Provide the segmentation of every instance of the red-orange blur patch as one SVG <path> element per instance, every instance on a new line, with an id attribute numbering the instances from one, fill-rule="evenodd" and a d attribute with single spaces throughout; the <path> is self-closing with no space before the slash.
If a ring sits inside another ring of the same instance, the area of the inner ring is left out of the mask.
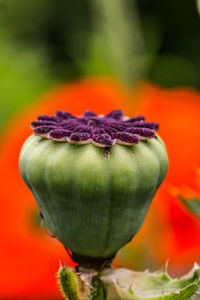
<path id="1" fill-rule="evenodd" d="M 197 174 L 198 169 L 200 166 L 200 133 L 199 129 L 200 123 L 200 93 L 194 90 L 187 88 L 178 88 L 169 90 L 160 88 L 150 84 L 142 84 L 136 92 L 137 98 L 137 112 L 142 114 L 154 121 L 158 122 L 160 126 L 159 134 L 165 142 L 167 148 L 169 159 L 169 170 L 165 180 L 158 192 L 153 202 L 145 224 L 146 233 L 155 260 L 160 264 L 164 264 L 167 259 L 170 259 L 170 265 L 180 267 L 182 270 L 190 268 L 195 261 L 200 262 L 200 219 L 192 215 L 179 201 L 175 196 L 173 192 L 174 187 L 181 193 L 187 197 L 196 195 L 200 195 L 200 187 Z"/>

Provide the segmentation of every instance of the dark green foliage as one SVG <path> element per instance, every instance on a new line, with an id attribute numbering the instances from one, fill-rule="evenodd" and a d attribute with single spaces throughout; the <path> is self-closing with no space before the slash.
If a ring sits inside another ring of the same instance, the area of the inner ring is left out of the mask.
<path id="1" fill-rule="evenodd" d="M 200 88 L 199 78 L 200 60 L 199 52 L 200 46 L 200 21 L 195 1 L 188 0 L 184 1 L 180 0 L 175 1 L 143 0 L 106 1 L 102 0 L 94 1 L 90 0 L 66 1 L 62 0 L 58 2 L 54 0 L 47 1 L 3 0 L 0 5 L 1 12 L 2 28 L 24 47 L 33 50 L 37 48 L 44 48 L 47 54 L 48 61 L 54 76 L 65 79 L 77 78 L 85 75 L 104 74 L 116 75 L 127 82 L 132 83 L 136 80 L 143 78 L 149 79 L 161 85 L 169 87 L 179 85 L 187 85 Z"/>

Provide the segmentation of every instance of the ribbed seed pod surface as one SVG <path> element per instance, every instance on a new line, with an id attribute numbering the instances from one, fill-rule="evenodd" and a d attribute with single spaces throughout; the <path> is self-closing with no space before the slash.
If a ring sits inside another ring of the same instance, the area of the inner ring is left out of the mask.
<path id="1" fill-rule="evenodd" d="M 124 121 L 111 115 L 107 117 L 106 125 L 112 123 L 112 126 L 101 126 L 101 134 L 98 126 L 93 124 L 97 120 L 103 121 L 103 117 L 88 116 L 82 119 L 87 121 L 85 132 L 78 131 L 77 127 L 73 127 L 75 123 L 73 117 L 70 124 L 70 133 L 66 126 L 67 121 L 62 120 L 64 128 L 55 126 L 56 120 L 53 124 L 44 123 L 45 116 L 33 124 L 36 133 L 29 137 L 22 148 L 20 159 L 20 170 L 22 178 L 33 194 L 38 204 L 47 226 L 64 246 L 77 255 L 88 257 L 109 258 L 115 255 L 117 251 L 132 239 L 142 225 L 149 206 L 158 188 L 166 176 L 168 165 L 168 159 L 164 144 L 151 127 L 146 121 L 129 119 Z M 142 126 L 143 122 L 147 128 L 146 132 Z M 91 122 L 93 127 L 89 126 Z M 137 124 L 141 126 L 132 126 Z"/>

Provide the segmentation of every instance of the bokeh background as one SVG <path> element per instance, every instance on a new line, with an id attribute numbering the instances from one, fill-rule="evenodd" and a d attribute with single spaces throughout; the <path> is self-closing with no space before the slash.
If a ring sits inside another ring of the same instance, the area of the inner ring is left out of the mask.
<path id="1" fill-rule="evenodd" d="M 140 270 L 148 268 L 152 270 L 165 269 L 168 260 L 168 272 L 174 276 L 182 275 L 191 269 L 194 262 L 200 263 L 200 104 L 200 22 L 196 2 L 189 0 L 164 1 L 156 0 L 91 0 L 61 1 L 49 0 L 38 1 L 28 0 L 0 0 L 0 136 L 1 140 L 0 157 L 0 299 L 63 299 L 57 287 L 56 272 L 59 266 L 59 261 L 73 265 L 61 244 L 47 234 L 40 224 L 39 211 L 32 196 L 20 178 L 18 167 L 18 158 L 22 144 L 31 132 L 29 125 L 38 114 L 47 113 L 52 114 L 58 109 L 63 109 L 79 115 L 86 109 L 91 109 L 98 113 L 105 113 L 112 109 L 121 108 L 128 115 L 143 114 L 150 120 L 160 123 L 160 133 L 167 146 L 170 163 L 167 178 L 154 199 L 142 229 L 134 239 L 118 253 L 114 264 Z"/>

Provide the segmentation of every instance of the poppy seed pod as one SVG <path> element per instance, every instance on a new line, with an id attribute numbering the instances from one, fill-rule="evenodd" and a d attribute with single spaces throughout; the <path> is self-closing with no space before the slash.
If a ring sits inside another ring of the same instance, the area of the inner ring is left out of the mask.
<path id="1" fill-rule="evenodd" d="M 64 246 L 71 250 L 74 260 L 84 267 L 98 268 L 103 264 L 112 260 L 118 250 L 131 240 L 138 231 L 142 225 L 149 206 L 158 188 L 166 176 L 168 165 L 168 160 L 165 147 L 161 139 L 155 132 L 158 128 L 158 123 L 146 122 L 143 116 L 132 118 L 125 117 L 120 110 L 115 110 L 104 116 L 99 116 L 88 110 L 81 117 L 76 117 L 67 112 L 57 111 L 55 116 L 42 115 L 30 125 L 34 130 L 34 134 L 29 137 L 22 148 L 20 158 L 20 170 L 22 178 L 33 194 L 38 204 L 47 226 Z"/>

